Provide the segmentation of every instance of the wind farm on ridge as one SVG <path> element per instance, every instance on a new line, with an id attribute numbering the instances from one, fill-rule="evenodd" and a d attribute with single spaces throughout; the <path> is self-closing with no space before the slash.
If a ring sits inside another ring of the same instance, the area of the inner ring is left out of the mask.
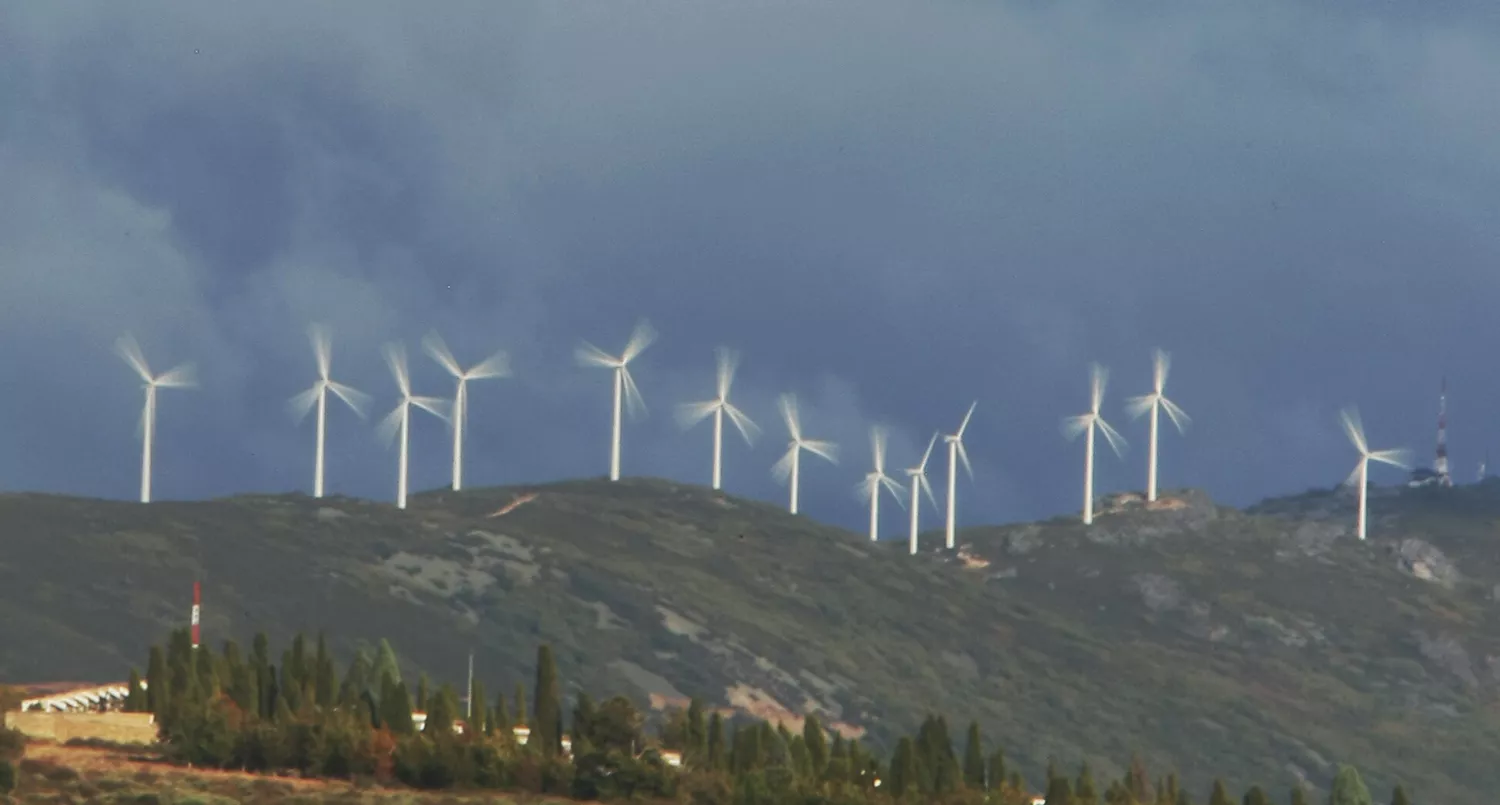
<path id="1" fill-rule="evenodd" d="M 411 447 L 411 410 L 414 406 L 443 421 L 452 430 L 452 490 L 462 490 L 465 427 L 470 409 L 468 382 L 513 377 L 508 353 L 501 349 L 464 369 L 439 334 L 433 330 L 421 339 L 424 352 L 456 381 L 452 399 L 413 394 L 405 345 L 389 342 L 380 349 L 399 393 L 395 407 L 377 424 L 376 435 L 387 447 L 397 441 L 396 507 L 406 508 Z M 904 470 L 910 482 L 905 489 L 885 471 L 888 428 L 872 425 L 870 439 L 873 466 L 856 487 L 857 497 L 869 505 L 869 539 L 881 539 L 880 494 L 884 489 L 909 516 L 908 552 L 918 553 L 922 495 L 939 510 L 925 471 L 939 435 L 947 446 L 945 550 L 956 548 L 957 476 L 960 463 L 972 481 L 973 470 L 963 438 L 979 403 L 973 400 L 953 433 L 934 432 L 918 463 Z M 294 422 L 300 423 L 316 408 L 312 495 L 324 497 L 329 392 L 363 421 L 372 396 L 332 378 L 332 337 L 327 327 L 315 323 L 307 329 L 318 375 L 314 384 L 287 401 Z M 646 415 L 645 400 L 629 368 L 659 337 L 648 320 L 641 319 L 617 357 L 584 340 L 574 351 L 579 367 L 610 369 L 612 389 L 609 479 L 621 479 L 623 416 L 638 419 Z M 690 431 L 703 420 L 712 418 L 711 488 L 723 489 L 724 421 L 727 417 L 747 445 L 753 445 L 761 428 L 728 398 L 741 355 L 726 347 L 716 348 L 716 397 L 677 405 L 676 418 L 683 431 Z M 116 340 L 115 350 L 143 381 L 144 401 L 138 432 L 142 440 L 140 502 L 149 503 L 159 390 L 197 388 L 193 363 L 183 363 L 162 374 L 153 374 L 137 340 L 128 333 Z M 1110 372 L 1097 363 L 1089 367 L 1090 407 L 1086 413 L 1062 418 L 1062 434 L 1069 442 L 1084 436 L 1083 525 L 1093 524 L 1096 434 L 1119 457 L 1124 457 L 1127 441 L 1102 415 Z M 1171 355 L 1159 349 L 1152 354 L 1152 392 L 1126 399 L 1125 410 L 1132 420 L 1149 415 L 1145 499 L 1157 501 L 1161 413 L 1184 435 L 1192 420 L 1183 408 L 1164 395 Z M 836 466 L 840 449 L 833 441 L 805 438 L 795 393 L 787 392 L 776 399 L 789 439 L 787 450 L 771 468 L 771 475 L 789 487 L 788 512 L 798 514 L 803 451 Z M 1370 461 L 1408 469 L 1409 450 L 1369 450 L 1356 408 L 1342 410 L 1340 423 L 1361 459 L 1344 483 L 1359 494 L 1355 534 L 1364 541 Z"/>

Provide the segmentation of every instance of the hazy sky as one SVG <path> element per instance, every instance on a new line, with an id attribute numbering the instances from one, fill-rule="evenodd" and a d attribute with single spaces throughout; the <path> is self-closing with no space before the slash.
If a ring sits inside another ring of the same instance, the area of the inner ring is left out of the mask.
<path id="1" fill-rule="evenodd" d="M 109 348 L 117 334 L 135 331 L 156 369 L 196 361 L 203 388 L 162 394 L 154 487 L 160 499 L 311 488 L 313 423 L 292 424 L 284 402 L 315 379 L 305 326 L 322 319 L 335 330 L 334 376 L 376 396 L 369 422 L 335 407 L 329 421 L 329 491 L 392 498 L 397 454 L 374 439 L 373 422 L 396 402 L 379 344 L 406 341 L 419 393 L 451 395 L 451 382 L 417 345 L 436 326 L 465 363 L 507 348 L 518 376 L 471 386 L 468 486 L 600 475 L 608 469 L 609 375 L 572 363 L 580 337 L 616 351 L 642 315 L 662 332 L 635 368 L 650 416 L 625 428 L 624 472 L 708 482 L 710 429 L 679 430 L 671 407 L 713 395 L 713 347 L 727 343 L 745 355 L 733 396 L 766 430 L 755 447 L 726 442 L 726 489 L 784 502 L 768 471 L 786 443 L 773 396 L 798 392 L 807 434 L 841 443 L 841 465 L 805 464 L 803 511 L 861 529 L 865 510 L 852 491 L 869 464 L 868 425 L 892 426 L 891 468 L 910 466 L 933 429 L 953 429 L 972 398 L 980 401 L 968 438 L 977 478 L 960 482 L 960 522 L 1005 521 L 1073 512 L 1081 505 L 1082 444 L 1063 441 L 1058 419 L 1086 409 L 1088 362 L 1112 369 L 1104 413 L 1131 441 L 1125 458 L 1100 457 L 1099 491 L 1144 486 L 1145 425 L 1123 415 L 1124 396 L 1148 390 L 1153 346 L 1175 355 L 1168 393 L 1195 418 L 1189 434 L 1163 433 L 1162 485 L 1198 485 L 1234 505 L 1343 480 L 1357 458 L 1336 425 L 1339 406 L 1358 403 L 1375 447 L 1409 446 L 1429 462 L 1439 378 L 1449 376 L 1454 469 L 1467 482 L 1487 448 L 1498 446 L 1500 246 L 1494 221 L 1500 196 L 1500 41 L 1489 5 L 1424 3 L 1030 2 L 442 3 L 442 12 L 400 3 L 69 3 L 50 0 L 0 12 L 0 487 L 129 498 L 138 492 L 140 384 Z M 412 489 L 447 483 L 451 441 L 440 421 L 418 414 L 412 437 Z M 889 531 L 902 532 L 904 517 L 887 505 Z"/>

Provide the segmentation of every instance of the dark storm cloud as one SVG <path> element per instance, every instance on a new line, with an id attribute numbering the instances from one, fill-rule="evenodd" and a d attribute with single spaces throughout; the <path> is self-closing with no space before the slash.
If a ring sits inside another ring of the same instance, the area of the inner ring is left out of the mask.
<path id="1" fill-rule="evenodd" d="M 108 346 L 125 329 L 138 333 L 156 369 L 196 360 L 204 388 L 163 394 L 155 489 L 167 498 L 308 487 L 311 423 L 293 428 L 284 401 L 315 378 L 304 327 L 316 319 L 334 327 L 334 376 L 377 396 L 372 420 L 395 403 L 378 345 L 404 340 L 420 394 L 451 394 L 451 382 L 417 347 L 422 333 L 438 327 L 464 363 L 506 347 L 518 376 L 474 385 L 466 458 L 470 486 L 599 474 L 607 469 L 609 377 L 571 364 L 579 337 L 616 352 L 642 314 L 663 332 L 635 367 L 651 416 L 625 428 L 625 471 L 707 481 L 710 431 L 680 432 L 669 413 L 675 403 L 712 396 L 714 345 L 745 352 L 734 398 L 765 430 L 753 449 L 727 435 L 725 481 L 729 490 L 784 501 L 767 473 L 787 440 L 773 398 L 796 390 L 809 436 L 840 441 L 840 465 L 807 464 L 804 510 L 860 528 L 853 487 L 868 466 L 870 423 L 894 427 L 888 469 L 910 466 L 934 429 L 954 429 L 970 399 L 981 400 L 968 438 L 978 480 L 960 482 L 962 520 L 1008 520 L 1077 510 L 1083 448 L 1061 440 L 1058 418 L 1086 409 L 1088 361 L 1113 369 L 1105 414 L 1132 442 L 1124 461 L 1100 460 L 1100 490 L 1141 485 L 1145 428 L 1121 414 L 1124 396 L 1148 390 L 1151 347 L 1175 353 L 1168 393 L 1195 417 L 1188 436 L 1163 432 L 1163 483 L 1197 485 L 1234 504 L 1343 479 L 1355 457 L 1336 427 L 1337 407 L 1359 402 L 1374 445 L 1429 449 L 1438 377 L 1451 377 L 1455 468 L 1466 478 L 1496 432 L 1486 418 L 1500 391 L 1489 357 L 1494 325 L 1500 67 L 1493 15 L 1480 6 L 1211 4 L 977 4 L 444 4 L 441 17 L 385 3 L 230 6 L 30 4 L 8 10 L 0 41 L 0 336 L 4 336 L 0 485 L 129 498 L 137 484 L 139 388 Z M 329 489 L 377 497 L 393 493 L 395 460 L 347 410 L 330 415 Z M 439 421 L 416 418 L 412 487 L 446 483 L 449 441 Z"/>

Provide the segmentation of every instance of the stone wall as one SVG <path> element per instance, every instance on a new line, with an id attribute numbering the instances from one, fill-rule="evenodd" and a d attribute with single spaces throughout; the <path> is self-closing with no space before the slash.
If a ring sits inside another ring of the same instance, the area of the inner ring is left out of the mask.
<path id="1" fill-rule="evenodd" d="M 147 744 L 155 742 L 158 732 L 151 713 L 117 712 L 71 712 L 11 711 L 4 714 L 5 726 L 18 730 L 33 739 L 63 742 L 74 739 L 95 739 L 127 744 Z"/>

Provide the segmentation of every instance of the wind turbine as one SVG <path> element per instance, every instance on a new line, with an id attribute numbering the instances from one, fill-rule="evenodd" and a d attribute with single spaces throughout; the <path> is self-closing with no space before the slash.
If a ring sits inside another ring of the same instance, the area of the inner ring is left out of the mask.
<path id="1" fill-rule="evenodd" d="M 1345 485 L 1358 485 L 1359 499 L 1357 525 L 1357 535 L 1360 540 L 1366 540 L 1366 518 L 1368 475 L 1368 467 L 1370 460 L 1408 469 L 1407 458 L 1409 454 L 1406 449 L 1396 449 L 1377 451 L 1369 450 L 1357 409 L 1351 407 L 1341 411 L 1341 422 L 1348 437 L 1361 455 L 1360 460 L 1351 474 L 1345 481 Z"/>
<path id="2" fill-rule="evenodd" d="M 144 384 L 145 400 L 139 427 L 143 442 L 141 472 L 140 501 L 149 504 L 151 493 L 152 453 L 155 430 L 157 390 L 163 388 L 189 388 L 196 387 L 193 364 L 185 363 L 159 375 L 152 374 L 140 347 L 134 336 L 128 333 L 115 340 L 115 351 L 137 372 Z"/>
<path id="3" fill-rule="evenodd" d="M 877 426 L 871 428 L 871 444 L 873 460 L 873 469 L 856 488 L 859 497 L 868 497 L 870 508 L 870 541 L 878 541 L 879 513 L 879 497 L 882 486 L 890 492 L 898 504 L 904 506 L 900 496 L 900 487 L 884 470 L 884 464 L 887 434 L 884 428 Z"/>
<path id="4" fill-rule="evenodd" d="M 326 408 L 327 392 L 331 391 L 362 419 L 366 417 L 365 408 L 369 401 L 369 396 L 351 387 L 330 379 L 331 355 L 331 340 L 327 328 L 315 324 L 310 326 L 308 332 L 315 356 L 319 378 L 312 386 L 289 400 L 289 407 L 295 422 L 300 422 L 316 405 L 317 415 L 314 480 L 314 498 L 322 498 L 324 491 L 324 468 Z"/>
<path id="5" fill-rule="evenodd" d="M 412 395 L 405 348 L 398 344 L 386 344 L 383 351 L 388 365 L 396 381 L 401 397 L 396 407 L 378 425 L 378 435 L 387 444 L 399 434 L 400 443 L 398 473 L 397 506 L 402 509 L 406 508 L 409 446 L 410 409 L 414 405 L 446 421 L 450 418 L 444 409 L 445 401 L 434 397 Z"/>
<path id="6" fill-rule="evenodd" d="M 972 468 L 962 441 L 963 433 L 967 426 L 977 405 L 977 400 L 971 404 L 956 433 L 944 435 L 944 439 L 948 446 L 948 477 L 946 527 L 946 548 L 950 550 L 954 547 L 955 539 L 956 495 L 956 472 L 958 460 L 962 460 L 965 469 L 971 479 L 973 478 Z"/>
<path id="7" fill-rule="evenodd" d="M 1093 478 L 1095 431 L 1101 432 L 1117 456 L 1121 455 L 1125 444 L 1123 437 L 1101 417 L 1100 412 L 1108 375 L 1108 371 L 1095 362 L 1091 367 L 1091 409 L 1089 413 L 1065 418 L 1063 424 L 1064 436 L 1070 440 L 1087 431 L 1085 468 L 1083 524 L 1092 524 L 1093 514 Z"/>
<path id="8" fill-rule="evenodd" d="M 801 431 L 796 400 L 792 394 L 782 394 L 778 400 L 779 407 L 791 438 L 788 450 L 773 467 L 773 474 L 777 480 L 790 480 L 790 497 L 789 512 L 795 515 L 798 511 L 798 501 L 800 458 L 800 451 L 805 450 L 832 463 L 837 463 L 837 446 L 830 441 L 810 440 L 804 439 Z"/>
<path id="9" fill-rule="evenodd" d="M 1184 433 L 1191 419 L 1180 407 L 1164 396 L 1164 387 L 1170 367 L 1170 354 L 1158 349 L 1153 353 L 1154 391 L 1150 394 L 1130 398 L 1127 402 L 1127 410 L 1132 420 L 1149 411 L 1151 415 L 1149 431 L 1147 501 L 1152 502 L 1157 500 L 1158 428 L 1159 412 L 1164 411 L 1180 433 Z"/>
<path id="10" fill-rule="evenodd" d="M 583 342 L 575 351 L 575 358 L 581 366 L 612 369 L 614 374 L 613 423 L 610 476 L 610 481 L 618 481 L 620 474 L 621 426 L 622 397 L 633 418 L 644 412 L 644 402 L 627 366 L 655 340 L 657 334 L 646 319 L 642 319 L 637 324 L 624 350 L 619 357 L 611 356 L 588 342 Z"/>
<path id="11" fill-rule="evenodd" d="M 713 443 L 712 487 L 716 491 L 721 488 L 722 427 L 726 414 L 748 444 L 752 444 L 759 429 L 741 410 L 728 402 L 728 396 L 738 362 L 738 353 L 723 347 L 716 349 L 717 367 L 717 397 L 712 400 L 683 404 L 678 407 L 678 420 L 685 430 L 712 414 L 714 418 Z"/>
<path id="12" fill-rule="evenodd" d="M 935 432 L 930 440 L 919 464 L 915 467 L 906 469 L 906 473 L 911 479 L 910 494 L 911 498 L 910 515 L 909 550 L 911 555 L 916 555 L 918 546 L 919 508 L 919 499 L 918 494 L 919 488 L 925 493 L 936 510 L 937 505 L 930 485 L 925 475 L 925 468 L 932 452 L 939 434 Z"/>
<path id="13" fill-rule="evenodd" d="M 426 352 L 449 372 L 457 381 L 451 420 L 454 432 L 452 478 L 452 489 L 459 492 L 462 481 L 462 459 L 463 431 L 467 418 L 467 381 L 507 377 L 511 375 L 508 356 L 504 351 L 497 351 L 483 361 L 466 369 L 460 366 L 440 336 L 433 330 L 424 337 L 423 346 Z"/>

